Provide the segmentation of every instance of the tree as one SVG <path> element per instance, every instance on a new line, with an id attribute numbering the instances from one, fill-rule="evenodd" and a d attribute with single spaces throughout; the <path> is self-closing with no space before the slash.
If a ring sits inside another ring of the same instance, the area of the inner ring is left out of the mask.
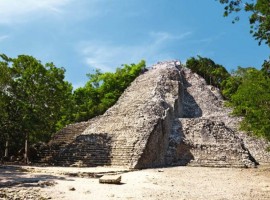
<path id="1" fill-rule="evenodd" d="M 249 13 L 250 13 L 249 19 L 250 25 L 250 32 L 253 36 L 255 39 L 259 41 L 259 45 L 263 42 L 269 46 L 270 48 L 270 0 L 245 0 L 247 1 L 239 0 L 219 0 L 220 3 L 225 5 L 224 10 L 224 16 L 226 17 L 233 13 L 237 13 L 243 10 Z M 233 23 L 239 20 L 240 18 L 238 15 L 234 18 Z"/>
<path id="2" fill-rule="evenodd" d="M 221 85 L 222 89 L 222 91 L 221 91 L 223 95 L 227 100 L 231 100 L 232 95 L 236 93 L 240 85 L 242 84 L 246 74 L 248 70 L 255 69 L 251 67 L 243 68 L 239 66 L 236 71 L 233 70 L 228 78 L 222 81 Z"/>
<path id="3" fill-rule="evenodd" d="M 242 77 L 241 83 L 238 87 L 237 91 L 231 95 L 231 100 L 230 104 L 234 107 L 233 114 L 240 116 L 245 116 L 241 124 L 241 129 L 248 131 L 252 131 L 255 135 L 267 138 L 270 141 L 270 80 L 269 76 L 265 75 L 263 71 L 258 70 L 254 68 L 240 68 L 240 74 L 242 74 L 241 79 Z"/>
<path id="4" fill-rule="evenodd" d="M 8 126 L 8 118 L 7 105 L 9 101 L 7 93 L 7 91 L 10 81 L 10 75 L 7 62 L 0 62 L 0 143 L 1 147 L 0 152 L 3 152 L 5 148 L 5 152 L 4 156 L 8 156 L 8 148 L 9 144 L 8 139 L 8 130 L 7 132 Z"/>
<path id="5" fill-rule="evenodd" d="M 264 62 L 262 66 L 262 69 L 261 69 L 263 73 L 269 77 L 270 77 L 270 60 L 266 61 L 268 60 L 264 60 Z"/>
<path id="6" fill-rule="evenodd" d="M 208 58 L 203 58 L 205 57 L 198 56 L 198 58 L 196 58 L 192 57 L 188 59 L 186 63 L 186 67 L 191 69 L 194 72 L 198 74 L 204 78 L 208 84 L 215 86 L 220 88 L 222 86 L 221 82 L 229 77 L 229 74 L 225 68 L 221 65 L 217 64 L 212 60 Z"/>
<path id="7" fill-rule="evenodd" d="M 4 129 L 9 123 L 8 132 L 15 132 L 19 137 L 15 140 L 20 144 L 21 142 L 18 138 L 24 138 L 25 144 L 25 160 L 28 160 L 28 142 L 46 141 L 50 138 L 51 134 L 55 132 L 57 128 L 57 123 L 61 118 L 63 114 L 68 108 L 66 103 L 72 98 L 72 86 L 64 80 L 64 76 L 65 70 L 62 68 L 56 68 L 53 63 L 48 63 L 42 66 L 41 62 L 30 56 L 22 55 L 12 59 L 2 55 L 2 59 L 1 66 L 6 66 L 5 69 L 9 70 L 10 80 L 5 87 L 1 91 L 3 98 L 9 99 L 6 101 L 2 101 L 7 109 L 6 110 L 6 126 L 1 126 L 2 131 L 6 130 Z"/>

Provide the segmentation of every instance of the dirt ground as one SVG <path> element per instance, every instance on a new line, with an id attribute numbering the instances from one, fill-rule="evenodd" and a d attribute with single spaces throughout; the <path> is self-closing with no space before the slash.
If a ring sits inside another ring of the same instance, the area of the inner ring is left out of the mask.
<path id="1" fill-rule="evenodd" d="M 177 167 L 154 169 L 149 169 L 137 171 L 131 171 L 127 172 L 127 169 L 117 168 L 73 168 L 51 167 L 32 167 L 0 166 L 0 199 L 38 199 L 42 200 L 49 199 L 77 200 L 86 199 L 116 200 L 121 199 L 130 199 L 161 200 L 165 199 L 172 200 L 180 200 L 184 199 L 189 200 L 203 200 L 207 199 L 214 200 L 231 200 L 235 199 L 270 200 L 270 166 L 261 166 L 255 169 L 223 168 L 189 167 Z M 117 185 L 109 184 L 100 184 L 98 178 L 103 174 L 120 174 L 122 178 L 121 184 Z"/>

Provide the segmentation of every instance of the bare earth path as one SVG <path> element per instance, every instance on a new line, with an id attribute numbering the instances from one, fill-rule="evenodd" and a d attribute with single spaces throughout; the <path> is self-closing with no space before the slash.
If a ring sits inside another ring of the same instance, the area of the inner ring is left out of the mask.
<path id="1" fill-rule="evenodd" d="M 176 167 L 157 169 L 150 169 L 123 173 L 126 169 L 116 168 L 68 168 L 50 167 L 42 168 L 36 167 L 32 168 L 26 167 L 21 168 L 15 167 L 2 167 L 0 169 L 0 199 L 61 199 L 65 200 L 70 199 L 99 199 L 103 200 L 126 199 L 130 199 L 161 200 L 166 199 L 173 200 L 178 199 L 195 200 L 209 199 L 218 200 L 247 199 L 270 200 L 270 166 L 262 166 L 256 169 L 216 168 L 190 167 Z M 100 184 L 97 178 L 88 178 L 94 176 L 99 173 L 106 173 L 113 172 L 122 173 L 122 184 L 118 185 Z"/>

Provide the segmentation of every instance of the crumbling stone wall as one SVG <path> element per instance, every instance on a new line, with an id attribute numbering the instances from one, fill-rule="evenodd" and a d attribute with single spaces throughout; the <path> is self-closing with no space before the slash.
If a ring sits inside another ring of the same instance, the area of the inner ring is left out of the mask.
<path id="1" fill-rule="evenodd" d="M 265 151 L 270 144 L 270 143 L 263 139 L 258 139 L 238 130 L 238 126 L 242 118 L 230 116 L 232 109 L 230 108 L 224 107 L 224 101 L 219 91 L 219 89 L 209 85 L 207 85 L 204 79 L 198 75 L 191 72 L 191 70 L 184 68 L 180 68 L 184 87 L 183 104 L 183 117 L 175 121 L 170 137 L 170 145 L 168 149 L 167 160 L 168 164 L 186 164 L 200 166 L 221 166 L 219 167 L 236 166 L 249 167 L 257 164 L 270 163 L 270 152 Z M 199 138 L 205 138 L 202 140 Z"/>
<path id="2" fill-rule="evenodd" d="M 261 138 L 257 138 L 253 136 L 247 134 L 243 132 L 239 132 L 239 134 L 238 136 L 243 140 L 245 147 L 249 150 L 250 154 L 254 157 L 259 164 L 269 164 L 270 162 L 270 151 L 269 153 L 270 147 L 270 142 L 266 141 L 266 140 Z"/>
<path id="3" fill-rule="evenodd" d="M 254 167 L 256 163 L 245 147 L 242 140 L 229 128 L 225 126 L 223 122 L 202 118 L 181 118 L 176 120 L 174 125 L 175 127 L 174 134 L 170 138 L 170 147 L 169 151 L 168 164 L 173 165 L 183 165 L 200 166 L 223 167 Z"/>

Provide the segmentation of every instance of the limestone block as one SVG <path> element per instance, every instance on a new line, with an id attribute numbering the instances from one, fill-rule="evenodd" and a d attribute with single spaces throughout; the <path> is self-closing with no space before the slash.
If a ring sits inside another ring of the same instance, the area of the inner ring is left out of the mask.
<path id="1" fill-rule="evenodd" d="M 103 183 L 114 184 L 120 184 L 121 182 L 121 176 L 119 175 L 105 175 L 100 178 L 99 179 L 99 183 Z"/>

